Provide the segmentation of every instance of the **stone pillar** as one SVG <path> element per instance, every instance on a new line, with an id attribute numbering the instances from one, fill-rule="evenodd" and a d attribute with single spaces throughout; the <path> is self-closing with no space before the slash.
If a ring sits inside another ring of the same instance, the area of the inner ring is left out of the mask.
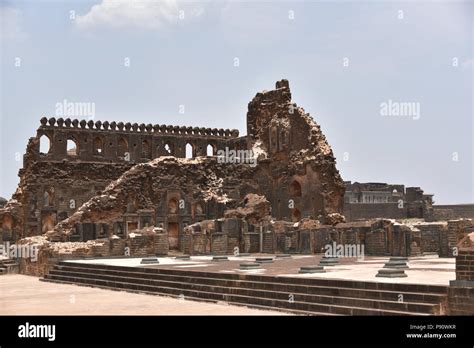
<path id="1" fill-rule="evenodd" d="M 451 281 L 448 293 L 448 315 L 474 315 L 474 247 L 460 249 L 456 259 L 456 280 Z"/>

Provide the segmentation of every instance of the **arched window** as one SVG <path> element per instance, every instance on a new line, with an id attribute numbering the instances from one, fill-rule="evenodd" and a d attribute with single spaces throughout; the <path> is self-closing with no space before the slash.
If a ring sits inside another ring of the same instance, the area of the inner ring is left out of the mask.
<path id="1" fill-rule="evenodd" d="M 125 156 L 128 151 L 128 143 L 126 139 L 122 138 L 120 138 L 118 142 L 117 155 L 120 157 L 125 157 Z"/>
<path id="2" fill-rule="evenodd" d="M 186 146 L 186 158 L 191 158 L 195 157 L 192 155 L 194 155 L 193 146 L 191 144 L 187 143 Z"/>
<path id="3" fill-rule="evenodd" d="M 174 152 L 172 143 L 166 142 L 164 146 L 165 154 L 168 156 L 172 156 Z"/>
<path id="4" fill-rule="evenodd" d="M 100 137 L 96 137 L 94 141 L 94 148 L 93 148 L 95 156 L 96 155 L 103 155 L 103 142 L 101 138 Z"/>
<path id="5" fill-rule="evenodd" d="M 204 211 L 202 206 L 201 203 L 196 203 L 195 206 L 195 214 L 198 215 L 202 215 Z"/>
<path id="6" fill-rule="evenodd" d="M 78 154 L 78 148 L 77 143 L 75 139 L 71 137 L 67 139 L 67 155 L 72 156 L 77 156 Z"/>
<path id="7" fill-rule="evenodd" d="M 168 203 L 168 213 L 171 214 L 176 214 L 178 211 L 178 201 L 176 199 L 172 198 Z"/>
<path id="8" fill-rule="evenodd" d="M 46 154 L 50 152 L 51 146 L 51 142 L 50 138 L 46 135 L 43 134 L 40 138 L 40 149 L 39 147 L 40 154 Z"/>
<path id="9" fill-rule="evenodd" d="M 151 147 L 148 141 L 146 140 L 145 139 L 142 143 L 142 158 L 150 159 L 151 157 Z"/>
<path id="10" fill-rule="evenodd" d="M 208 144 L 206 150 L 207 157 L 208 156 L 214 156 L 216 151 L 215 152 L 215 147 L 213 145 L 209 144 Z"/>
<path id="11" fill-rule="evenodd" d="M 44 199 L 44 203 L 43 201 L 44 206 L 52 206 L 54 205 L 54 201 L 55 191 L 53 186 L 50 187 L 44 191 L 44 196 L 43 194 Z"/>
<path id="12" fill-rule="evenodd" d="M 291 183 L 289 190 L 290 192 L 290 196 L 295 197 L 301 197 L 302 193 L 301 192 L 301 186 L 299 182 L 295 180 Z"/>

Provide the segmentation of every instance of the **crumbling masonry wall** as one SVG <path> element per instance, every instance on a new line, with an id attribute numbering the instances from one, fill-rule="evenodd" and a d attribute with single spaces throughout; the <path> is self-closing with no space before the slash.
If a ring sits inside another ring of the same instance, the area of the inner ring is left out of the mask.
<path id="1" fill-rule="evenodd" d="M 272 215 L 278 219 L 296 222 L 306 217 L 325 221 L 330 214 L 342 212 L 344 185 L 336 168 L 333 153 L 320 128 L 304 110 L 292 103 L 288 80 L 278 81 L 274 90 L 261 92 L 250 102 L 248 114 L 249 135 L 238 138 L 238 131 L 169 126 L 128 124 L 43 118 L 36 138 L 30 139 L 24 161 L 24 167 L 20 172 L 21 182 L 14 197 L 23 210 L 19 237 L 49 232 L 47 237 L 54 241 L 84 240 L 115 236 L 126 238 L 130 231 L 150 226 L 166 228 L 170 239 L 170 248 L 183 250 L 183 231 L 186 226 L 202 220 L 221 218 L 225 209 L 231 208 L 250 192 L 261 195 L 270 201 Z M 216 155 L 218 151 L 231 146 L 235 149 L 252 150 L 257 166 L 239 162 L 222 163 Z M 42 155 L 39 148 L 39 137 L 48 137 L 51 149 Z M 186 144 L 192 144 L 193 159 L 184 159 Z M 74 148 L 68 150 L 67 141 L 74 142 Z M 205 152 L 210 145 L 212 155 Z"/>
<path id="2" fill-rule="evenodd" d="M 47 118 L 43 117 L 36 136 L 29 140 L 23 162 L 23 168 L 19 171 L 20 183 L 13 197 L 0 212 L 0 222 L 2 222 L 2 240 L 14 241 L 24 237 L 39 235 L 52 229 L 59 222 L 69 217 L 84 203 L 102 191 L 109 184 L 138 163 L 142 163 L 161 156 L 185 157 L 187 143 L 192 149 L 193 157 L 198 156 L 215 155 L 217 151 L 228 146 L 228 141 L 238 139 L 238 130 L 139 124 L 79 120 Z M 40 150 L 40 142 L 42 138 L 49 144 L 49 148 Z M 68 150 L 68 143 L 73 145 Z"/>

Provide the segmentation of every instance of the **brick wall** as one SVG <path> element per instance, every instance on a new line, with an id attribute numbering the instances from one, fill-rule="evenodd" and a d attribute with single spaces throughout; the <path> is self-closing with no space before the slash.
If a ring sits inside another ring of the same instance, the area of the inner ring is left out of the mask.
<path id="1" fill-rule="evenodd" d="M 160 233 L 155 235 L 153 243 L 154 253 L 158 255 L 164 255 L 168 254 L 169 249 L 169 245 L 168 234 L 166 233 Z"/>
<path id="2" fill-rule="evenodd" d="M 463 218 L 469 218 L 474 219 L 474 204 L 463 204 L 459 205 L 433 205 L 434 215 L 435 220 L 443 220 Z"/>
<path id="3" fill-rule="evenodd" d="M 421 249 L 423 253 L 430 252 L 434 252 L 439 253 L 440 247 L 440 231 L 422 231 L 421 234 Z"/>
<path id="4" fill-rule="evenodd" d="M 324 252 L 324 247 L 328 244 L 332 242 L 331 237 L 331 233 L 334 229 L 331 227 L 321 227 L 323 228 L 319 228 L 313 232 L 314 234 L 313 253 L 319 253 Z"/>
<path id="5" fill-rule="evenodd" d="M 275 253 L 294 253 L 298 252 L 298 231 L 289 231 L 281 233 L 277 233 L 275 234 L 276 242 L 276 246 Z"/>
<path id="6" fill-rule="evenodd" d="M 365 253 L 368 255 L 384 255 L 386 252 L 386 238 L 384 230 L 379 230 L 371 232 L 366 234 L 365 245 Z"/>
<path id="7" fill-rule="evenodd" d="M 265 232 L 263 235 L 263 252 L 266 253 L 273 253 L 275 252 L 274 243 L 274 233 L 272 232 Z"/>
<path id="8" fill-rule="evenodd" d="M 399 208 L 397 202 L 392 203 L 344 203 L 344 215 L 348 221 L 352 221 L 364 219 L 382 218 L 386 218 L 399 219 L 407 217 L 407 210 L 406 206 Z"/>
<path id="9" fill-rule="evenodd" d="M 456 280 L 461 280 L 474 281 L 474 249 L 470 249 L 466 250 L 461 249 L 456 257 Z"/>
<path id="10" fill-rule="evenodd" d="M 117 256 L 121 255 L 125 255 L 125 248 L 127 245 L 127 244 L 126 240 L 119 238 L 112 238 L 111 237 L 109 246 L 110 248 L 110 255 Z"/>
<path id="11" fill-rule="evenodd" d="M 474 248 L 468 249 L 460 249 L 458 254 L 456 257 L 456 280 L 451 282 L 448 293 L 448 313 L 451 315 L 474 315 Z"/>
<path id="12" fill-rule="evenodd" d="M 474 315 L 474 287 L 466 287 L 450 286 L 448 292 L 448 315 Z"/>
<path id="13" fill-rule="evenodd" d="M 227 253 L 227 245 L 228 241 L 227 238 L 227 234 L 223 233 L 213 233 L 211 238 L 212 238 L 211 248 L 212 253 L 218 255 L 223 255 Z"/>

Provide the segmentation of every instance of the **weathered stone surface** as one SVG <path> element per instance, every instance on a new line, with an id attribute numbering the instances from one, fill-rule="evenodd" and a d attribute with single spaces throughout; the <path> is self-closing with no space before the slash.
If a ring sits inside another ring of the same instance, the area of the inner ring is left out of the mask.
<path id="1" fill-rule="evenodd" d="M 313 266 L 305 266 L 300 268 L 299 273 L 305 274 L 310 273 L 308 274 L 315 273 L 322 273 L 326 272 L 324 269 L 324 267 L 320 265 L 315 265 Z"/>
<path id="2" fill-rule="evenodd" d="M 257 257 L 255 260 L 256 263 L 273 263 L 274 261 L 272 257 Z"/>
<path id="3" fill-rule="evenodd" d="M 339 264 L 339 259 L 334 257 L 322 257 L 320 261 L 320 265 L 325 266 L 333 266 Z"/>
<path id="4" fill-rule="evenodd" d="M 388 263 L 384 264 L 384 268 L 399 269 L 407 269 L 409 268 L 405 260 L 393 260 L 391 259 Z"/>
<path id="5" fill-rule="evenodd" d="M 400 278 L 407 277 L 407 276 L 404 271 L 405 270 L 399 269 L 387 268 L 389 269 L 380 269 L 376 275 L 376 277 L 396 278 Z"/>
<path id="6" fill-rule="evenodd" d="M 175 259 L 180 260 L 189 260 L 191 259 L 190 255 L 183 255 L 175 257 Z"/>
<path id="7" fill-rule="evenodd" d="M 260 195 L 256 194 L 247 194 L 244 199 L 239 205 L 236 209 L 230 209 L 225 211 L 224 218 L 241 218 L 245 219 L 251 223 L 256 224 L 263 220 L 269 220 L 271 217 L 271 209 L 270 202 L 264 197 Z"/>
<path id="8" fill-rule="evenodd" d="M 151 211 L 146 224 L 158 226 L 163 221 L 177 225 L 177 248 L 182 249 L 182 232 L 185 226 L 198 221 L 226 216 L 242 218 L 253 224 L 273 218 L 296 222 L 304 218 L 312 218 L 332 224 L 343 221 L 342 212 L 344 185 L 336 168 L 333 153 L 320 128 L 303 109 L 292 102 L 288 81 L 278 81 L 274 90 L 258 93 L 250 103 L 247 118 L 249 131 L 247 136 L 238 138 L 238 131 L 162 126 L 136 127 L 129 124 L 114 126 L 99 122 L 88 124 L 75 120 L 60 124 L 53 118 L 42 123 L 36 137 L 30 139 L 24 159 L 24 166 L 20 173 L 20 184 L 14 196 L 23 210 L 10 228 L 19 230 L 17 238 L 45 233 L 51 241 L 64 241 L 94 238 L 105 230 L 117 230 L 126 235 L 133 226 L 140 225 L 141 211 Z M 257 160 L 256 166 L 249 163 L 222 161 L 215 156 L 216 150 L 241 149 L 250 151 Z M 39 153 L 39 140 L 42 135 L 51 140 L 51 150 L 45 154 Z M 184 144 L 192 142 L 194 159 L 184 159 Z M 205 156 L 205 143 L 213 147 L 214 156 Z M 78 232 L 82 224 L 101 224 L 101 227 L 85 227 L 84 234 Z M 66 141 L 71 140 L 77 145 L 75 149 L 66 150 Z M 174 212 L 169 206 L 174 204 L 179 207 Z M 191 134 L 198 137 L 189 140 Z"/>
<path id="9" fill-rule="evenodd" d="M 342 214 L 336 213 L 331 213 L 326 216 L 326 224 L 331 225 L 337 225 L 337 224 L 346 222 L 345 218 Z"/>
<path id="10" fill-rule="evenodd" d="M 54 119 L 42 119 L 36 137 L 29 140 L 20 175 L 20 184 L 13 198 L 0 211 L 3 239 L 13 240 L 44 234 L 47 242 L 84 243 L 91 240 L 100 241 L 99 245 L 74 245 L 75 255 L 122 255 L 127 247 L 136 256 L 166 254 L 171 250 L 194 255 L 203 254 L 223 255 L 236 253 L 320 253 L 328 243 L 363 244 L 366 255 L 410 255 L 426 252 L 439 252 L 445 256 L 470 230 L 471 222 L 430 223 L 400 222 L 384 219 L 346 223 L 342 214 L 344 184 L 336 168 L 334 155 L 319 126 L 303 109 L 292 102 L 288 80 L 278 81 L 275 89 L 258 93 L 249 104 L 247 116 L 248 134 L 240 138 L 235 130 L 211 129 L 162 125 L 146 125 L 66 120 L 60 124 Z M 252 164 L 215 155 L 222 150 L 248 150 L 258 162 Z M 39 138 L 44 135 L 51 140 L 51 151 L 43 154 L 39 152 Z M 192 146 L 194 158 L 184 159 L 186 143 Z M 418 188 L 408 192 L 415 201 L 424 196 Z M 74 140 L 77 148 L 67 150 L 67 140 Z M 212 148 L 212 156 L 206 152 L 206 146 Z"/>
<path id="11" fill-rule="evenodd" d="M 143 264 L 159 264 L 159 260 L 156 258 L 143 258 L 140 263 Z"/>
<path id="12" fill-rule="evenodd" d="M 253 263 L 250 262 L 246 263 L 241 263 L 240 265 L 240 269 L 245 270 L 257 269 L 261 268 L 260 264 L 258 263 Z"/>

